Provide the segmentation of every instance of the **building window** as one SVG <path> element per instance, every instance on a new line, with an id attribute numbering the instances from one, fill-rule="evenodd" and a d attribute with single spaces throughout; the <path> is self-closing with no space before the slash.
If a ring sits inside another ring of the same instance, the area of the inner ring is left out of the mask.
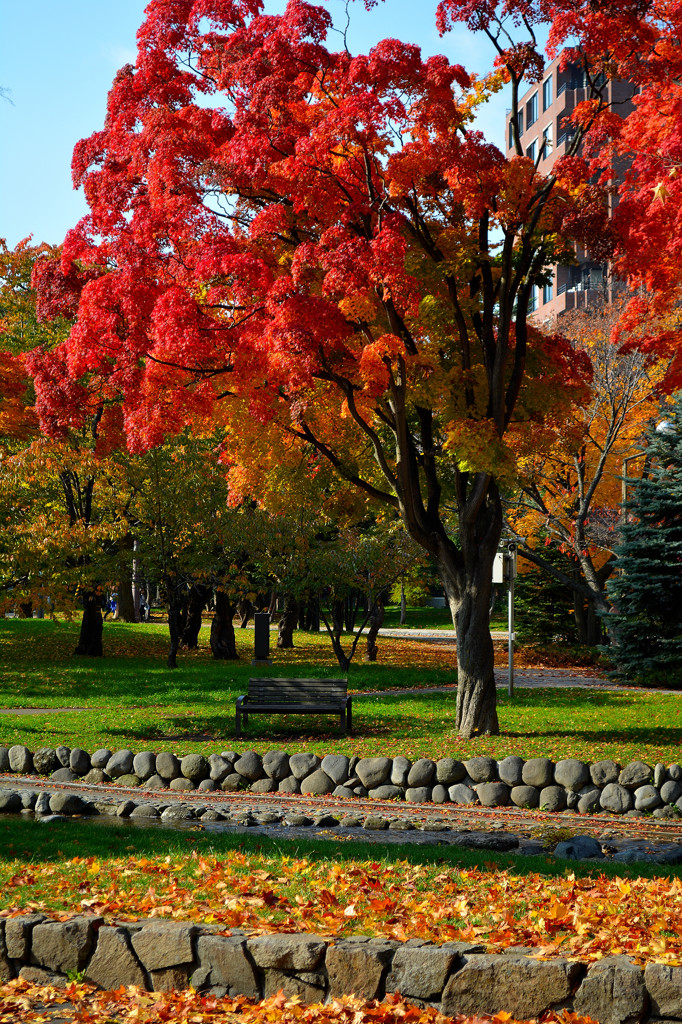
<path id="1" fill-rule="evenodd" d="M 551 76 L 545 80 L 543 84 L 543 112 L 548 110 L 552 102 L 552 78 Z"/>
<path id="2" fill-rule="evenodd" d="M 538 119 L 538 94 L 536 91 L 526 104 L 526 124 L 528 128 Z"/>
<path id="3" fill-rule="evenodd" d="M 519 136 L 523 135 L 524 127 L 523 111 L 519 110 L 518 115 L 518 126 Z"/>
<path id="4" fill-rule="evenodd" d="M 514 143 L 513 134 L 513 121 L 510 117 L 508 128 L 508 146 L 510 149 L 513 148 Z"/>
<path id="5" fill-rule="evenodd" d="M 551 282 L 543 285 L 543 304 L 547 304 L 548 302 L 552 301 L 553 297 L 553 283 Z"/>
<path id="6" fill-rule="evenodd" d="M 534 313 L 537 308 L 537 288 L 533 287 L 530 294 L 528 304 L 528 313 Z"/>
<path id="7" fill-rule="evenodd" d="M 552 125 L 551 122 L 543 129 L 542 138 L 542 156 L 546 159 L 552 151 Z"/>
<path id="8" fill-rule="evenodd" d="M 538 141 L 536 138 L 526 149 L 526 156 L 535 162 L 537 157 L 537 145 Z"/>

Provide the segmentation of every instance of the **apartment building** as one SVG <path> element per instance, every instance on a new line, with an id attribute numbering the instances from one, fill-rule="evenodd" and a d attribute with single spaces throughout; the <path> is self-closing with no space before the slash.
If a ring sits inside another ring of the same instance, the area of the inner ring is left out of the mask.
<path id="1" fill-rule="evenodd" d="M 556 160 L 566 154 L 575 133 L 568 120 L 577 104 L 590 97 L 590 89 L 581 66 L 569 65 L 560 70 L 561 55 L 546 67 L 542 81 L 529 88 L 519 99 L 519 128 L 521 143 L 527 156 L 536 161 L 540 172 L 548 173 Z M 533 316 L 542 321 L 553 318 L 566 311 L 584 306 L 611 297 L 614 287 L 606 266 L 591 259 L 587 252 L 579 248 L 576 252 L 577 266 L 555 266 L 552 284 L 536 289 L 532 305 Z M 605 100 L 623 117 L 632 109 L 633 86 L 626 81 L 602 79 L 599 83 Z M 511 111 L 507 111 L 505 136 L 508 155 L 512 155 L 514 148 L 511 126 Z"/>

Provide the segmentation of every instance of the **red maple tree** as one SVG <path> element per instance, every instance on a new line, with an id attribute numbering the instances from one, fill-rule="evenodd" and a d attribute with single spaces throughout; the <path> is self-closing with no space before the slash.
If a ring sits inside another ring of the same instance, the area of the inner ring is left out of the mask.
<path id="1" fill-rule="evenodd" d="M 418 47 L 389 38 L 357 57 L 325 45 L 332 21 L 326 9 L 291 0 L 281 16 L 264 15 L 260 0 L 151 0 L 138 36 L 137 62 L 120 70 L 110 92 L 105 127 L 75 148 L 74 183 L 84 187 L 91 213 L 66 236 L 61 264 L 44 266 L 39 283 L 45 311 L 63 309 L 78 291 L 77 320 L 66 344 L 47 358 L 33 357 L 40 414 L 55 426 L 77 414 L 82 395 L 96 393 L 122 403 L 131 447 L 148 447 L 201 416 L 231 423 L 234 440 L 227 461 L 248 460 L 248 436 L 283 433 L 315 457 L 327 460 L 347 482 L 400 515 L 411 535 L 436 560 L 458 633 L 458 727 L 462 736 L 498 732 L 489 612 L 492 566 L 502 530 L 500 488 L 513 478 L 515 452 L 543 440 L 542 422 L 583 383 L 584 369 L 561 337 L 544 337 L 528 320 L 532 291 L 573 240 L 603 233 L 608 211 L 601 185 L 587 185 L 588 164 L 575 154 L 586 131 L 607 131 L 614 120 L 598 93 L 576 115 L 576 135 L 567 155 L 544 177 L 519 146 L 509 161 L 472 126 L 475 108 L 508 80 L 516 113 L 522 79 L 537 80 L 543 69 L 532 26 L 563 8 L 544 0 L 502 5 L 443 1 L 438 12 L 442 31 L 459 20 L 487 33 L 499 50 L 495 68 L 481 81 L 440 55 L 424 59 Z M 529 34 L 520 42 L 507 41 L 508 15 Z"/>

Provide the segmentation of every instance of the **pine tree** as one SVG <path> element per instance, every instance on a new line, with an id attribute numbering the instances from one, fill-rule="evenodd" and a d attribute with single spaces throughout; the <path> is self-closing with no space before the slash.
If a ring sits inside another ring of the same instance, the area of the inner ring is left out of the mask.
<path id="1" fill-rule="evenodd" d="M 663 422 L 649 432 L 647 444 L 648 470 L 640 480 L 627 482 L 634 490 L 625 506 L 620 543 L 617 549 L 619 573 L 609 582 L 608 592 L 614 608 L 607 621 L 613 640 L 611 654 L 619 675 L 655 683 L 682 680 L 682 393 L 678 393 L 675 404 Z"/>

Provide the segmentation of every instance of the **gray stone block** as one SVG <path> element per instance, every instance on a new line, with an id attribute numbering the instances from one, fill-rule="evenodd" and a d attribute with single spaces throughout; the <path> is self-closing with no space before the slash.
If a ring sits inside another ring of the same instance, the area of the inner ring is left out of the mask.
<path id="1" fill-rule="evenodd" d="M 367 999 L 380 998 L 384 993 L 383 977 L 392 960 L 393 948 L 391 944 L 378 942 L 356 943 L 341 940 L 327 949 L 326 964 L 331 997 L 352 994 Z"/>
<path id="2" fill-rule="evenodd" d="M 50 813 L 50 809 L 49 805 L 50 795 L 48 792 L 43 792 L 38 795 L 34 809 L 34 813 L 37 815 L 45 815 Z"/>
<path id="3" fill-rule="evenodd" d="M 207 984 L 224 986 L 230 996 L 241 995 L 254 999 L 260 999 L 260 992 L 257 976 L 252 963 L 246 952 L 246 941 L 235 937 L 217 936 L 200 936 L 197 941 L 197 956 L 202 969 L 209 971 L 211 977 L 206 980 Z M 194 976 L 191 981 L 194 985 Z"/>
<path id="4" fill-rule="evenodd" d="M 145 789 L 150 790 L 160 790 L 169 788 L 169 784 L 168 780 L 163 778 L 157 774 L 148 779 L 145 784 Z"/>
<path id="5" fill-rule="evenodd" d="M 274 969 L 265 971 L 264 986 L 264 998 L 269 998 L 281 991 L 287 999 L 295 998 L 305 1004 L 323 1002 L 325 993 L 325 975 L 307 972 L 303 975 L 299 974 L 290 974 Z M 314 983 L 309 979 L 315 979 Z"/>
<path id="6" fill-rule="evenodd" d="M 374 758 L 364 758 L 360 759 L 355 767 L 355 772 L 363 785 L 368 791 L 376 788 L 386 782 L 391 775 L 392 765 L 392 760 L 387 757 L 376 757 Z"/>
<path id="7" fill-rule="evenodd" d="M 194 967 L 193 963 L 185 963 L 166 968 L 155 970 L 149 972 L 152 990 L 156 992 L 173 991 L 183 990 L 189 987 L 189 979 L 193 971 Z"/>
<path id="8" fill-rule="evenodd" d="M 280 782 L 278 786 L 278 792 L 293 794 L 294 793 L 300 793 L 300 781 L 292 775 L 287 777 Z"/>
<path id="9" fill-rule="evenodd" d="M 511 755 L 498 762 L 498 773 L 500 780 L 512 788 L 522 785 L 523 780 L 522 775 L 523 767 L 524 763 L 523 759 L 515 755 Z"/>
<path id="10" fill-rule="evenodd" d="M 165 821 L 184 820 L 189 820 L 195 818 L 195 813 L 193 808 L 181 803 L 174 803 L 165 808 L 161 813 L 161 819 Z"/>
<path id="11" fill-rule="evenodd" d="M 45 986 L 49 986 L 55 988 L 64 988 L 70 983 L 66 975 L 51 971 L 32 965 L 26 965 L 21 968 L 18 977 L 34 985 Z"/>
<path id="12" fill-rule="evenodd" d="M 354 791 L 349 788 L 345 786 L 336 786 L 332 793 L 332 796 L 346 798 L 352 798 L 356 795 Z"/>
<path id="13" fill-rule="evenodd" d="M 133 985 L 143 989 L 147 987 L 145 974 L 130 947 L 128 934 L 124 928 L 107 926 L 98 929 L 96 949 L 85 971 L 85 980 L 107 991 L 118 989 L 122 985 Z"/>
<path id="14" fill-rule="evenodd" d="M 247 948 L 256 965 L 262 968 L 275 968 L 281 970 L 311 971 L 315 969 L 323 960 L 327 946 L 325 940 L 313 934 L 273 934 L 253 937 L 248 939 Z"/>
<path id="15" fill-rule="evenodd" d="M 395 952 L 390 971 L 385 982 L 386 993 L 397 991 L 408 998 L 439 1002 L 444 986 L 452 968 L 460 959 L 454 951 L 436 946 L 427 946 L 416 948 L 402 946 Z"/>
<path id="16" fill-rule="evenodd" d="M 646 989 L 649 995 L 652 1013 L 660 1017 L 667 1016 L 678 1019 L 682 1019 L 682 967 L 656 963 L 649 963 L 645 966 L 644 979 Z"/>
<path id="17" fill-rule="evenodd" d="M 133 948 L 142 965 L 149 971 L 157 971 L 193 962 L 193 946 L 192 939 L 197 931 L 196 926 L 167 921 L 154 921 L 144 924 L 142 928 L 134 933 L 131 938 Z"/>
<path id="18" fill-rule="evenodd" d="M 642 968 L 636 965 L 624 955 L 602 959 L 591 965 L 574 998 L 574 1010 L 581 1015 L 586 1015 L 603 1024 L 636 1024 L 644 1018 L 647 1007 L 647 999 Z"/>
<path id="19" fill-rule="evenodd" d="M 670 780 L 679 782 L 682 781 L 682 766 L 676 763 L 672 763 L 672 764 L 668 766 L 667 773 L 668 777 Z"/>
<path id="20" fill-rule="evenodd" d="M 292 776 L 299 782 L 314 771 L 320 767 L 321 760 L 316 754 L 309 752 L 303 752 L 291 756 L 289 760 L 289 765 Z"/>
<path id="21" fill-rule="evenodd" d="M 81 780 L 84 784 L 93 785 L 100 785 L 108 781 L 108 777 L 102 769 L 91 768 L 87 774 L 83 776 Z"/>
<path id="22" fill-rule="evenodd" d="M 31 939 L 33 928 L 46 920 L 45 915 L 40 913 L 30 913 L 6 920 L 4 933 L 6 953 L 12 959 L 26 961 L 30 960 L 31 950 Z"/>
<path id="23" fill-rule="evenodd" d="M 436 784 L 432 790 L 431 798 L 433 803 L 442 803 L 449 802 L 449 795 L 448 788 L 442 784 Z"/>
<path id="24" fill-rule="evenodd" d="M 152 804 L 146 803 L 142 804 L 136 805 L 130 813 L 130 817 L 135 819 L 140 818 L 159 818 L 160 816 L 158 809 Z"/>
<path id="25" fill-rule="evenodd" d="M 582 965 L 563 960 L 541 961 L 510 955 L 483 955 L 466 956 L 463 968 L 449 978 L 444 990 L 441 1006 L 442 1012 L 448 1015 L 463 1014 L 494 1014 L 504 1010 L 521 1020 L 540 1015 L 552 1007 L 560 1006 L 570 998 L 572 989 L 582 970 Z"/>
<path id="26" fill-rule="evenodd" d="M 122 788 L 136 788 L 142 785 L 142 781 L 135 773 L 129 773 L 120 776 L 116 779 L 113 780 L 113 784 Z"/>
<path id="27" fill-rule="evenodd" d="M 541 790 L 552 785 L 554 778 L 554 767 L 552 762 L 547 758 L 540 758 L 529 759 L 524 765 L 522 771 L 522 778 L 525 785 L 533 786 Z"/>
<path id="28" fill-rule="evenodd" d="M 76 917 L 64 922 L 53 921 L 37 924 L 32 930 L 32 959 L 40 966 L 49 970 L 63 973 L 80 971 L 84 968 L 94 943 L 94 925 L 102 922 L 101 918 Z"/>

